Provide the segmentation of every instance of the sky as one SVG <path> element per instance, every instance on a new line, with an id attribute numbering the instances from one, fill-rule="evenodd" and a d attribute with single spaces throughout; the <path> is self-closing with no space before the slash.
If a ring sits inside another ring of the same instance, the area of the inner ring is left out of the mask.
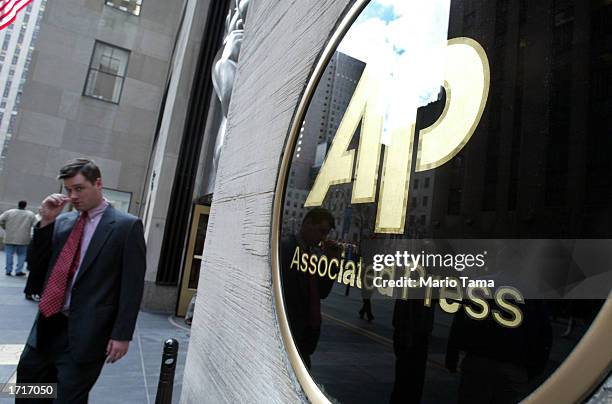
<path id="1" fill-rule="evenodd" d="M 445 57 L 448 35 L 448 24 L 450 9 L 450 0 L 372 0 L 362 12 L 338 47 L 338 51 L 365 62 L 378 79 L 382 89 L 381 95 L 385 111 L 384 133 L 388 134 L 389 130 L 395 127 L 403 126 L 416 120 L 416 108 L 437 100 L 444 76 Z"/>

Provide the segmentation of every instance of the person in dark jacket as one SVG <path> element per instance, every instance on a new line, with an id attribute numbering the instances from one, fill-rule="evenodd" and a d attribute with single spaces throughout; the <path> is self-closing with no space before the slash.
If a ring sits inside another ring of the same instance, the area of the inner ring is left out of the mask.
<path id="1" fill-rule="evenodd" d="M 296 346 L 307 368 L 311 366 L 310 356 L 314 353 L 319 339 L 321 327 L 321 311 L 320 300 L 326 298 L 331 291 L 334 282 L 327 277 L 321 277 L 316 274 L 312 275 L 308 271 L 304 272 L 291 268 L 291 263 L 296 247 L 300 246 L 300 251 L 310 254 L 324 254 L 329 258 L 338 257 L 340 252 L 337 244 L 326 239 L 329 233 L 335 226 L 335 221 L 330 212 L 323 208 L 314 208 L 305 215 L 299 233 L 282 242 L 281 253 L 281 270 L 286 309 L 289 323 Z"/>
<path id="2" fill-rule="evenodd" d="M 137 218 L 115 209 L 103 198 L 101 172 L 92 160 L 76 159 L 63 166 L 59 176 L 68 195 L 51 194 L 42 202 L 41 219 L 35 230 L 31 257 L 37 266 L 49 268 L 39 304 L 39 310 L 17 368 L 17 383 L 57 383 L 57 403 L 86 403 L 90 391 L 98 377 L 105 362 L 115 362 L 126 354 L 134 331 L 142 297 L 146 265 L 145 246 L 142 222 Z M 61 213 L 64 205 L 70 201 L 76 211 Z M 29 399 L 18 399 L 17 402 L 28 402 Z"/>
<path id="3" fill-rule="evenodd" d="M 455 314 L 449 335 L 445 365 L 449 371 L 456 372 L 459 364 L 459 351 L 465 354 L 461 364 L 461 378 L 457 403 L 517 403 L 526 395 L 529 381 L 543 371 L 547 363 L 552 342 L 552 330 L 545 301 L 539 300 L 527 300 L 521 307 L 524 317 L 523 322 L 516 328 L 503 327 L 490 317 L 482 320 L 470 319 L 462 309 Z M 492 300 L 487 302 L 492 307 L 496 307 Z"/>

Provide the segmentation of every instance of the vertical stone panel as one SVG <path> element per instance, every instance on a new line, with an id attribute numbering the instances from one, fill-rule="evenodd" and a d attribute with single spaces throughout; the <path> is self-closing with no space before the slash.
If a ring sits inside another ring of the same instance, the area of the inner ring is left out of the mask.
<path id="1" fill-rule="evenodd" d="M 281 403 L 305 401 L 286 355 L 277 322 L 271 280 L 270 228 L 273 198 L 282 152 L 294 112 L 318 57 L 349 1 L 323 0 L 283 1 L 259 0 L 251 2 L 228 121 L 228 132 L 220 160 L 206 242 L 195 313 L 181 397 L 183 403 L 210 402 L 274 402 Z"/>

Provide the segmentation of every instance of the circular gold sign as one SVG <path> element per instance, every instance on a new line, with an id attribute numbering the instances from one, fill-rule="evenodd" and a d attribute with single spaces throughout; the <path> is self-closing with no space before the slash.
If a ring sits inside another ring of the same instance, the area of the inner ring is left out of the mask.
<path id="1" fill-rule="evenodd" d="M 273 279 L 280 326 L 288 355 L 307 397 L 314 402 L 572 402 L 585 399 L 609 373 L 612 356 L 612 305 L 608 299 L 612 282 L 612 121 L 610 111 L 612 61 L 607 16 L 612 14 L 611 2 L 552 2 L 534 5 L 527 1 L 375 0 L 356 2 L 348 11 L 318 61 L 292 124 L 278 182 L 273 219 Z"/>

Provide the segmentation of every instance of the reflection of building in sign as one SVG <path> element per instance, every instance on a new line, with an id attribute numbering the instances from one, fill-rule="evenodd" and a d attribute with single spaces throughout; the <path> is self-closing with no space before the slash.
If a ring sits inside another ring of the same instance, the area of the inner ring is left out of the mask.
<path id="1" fill-rule="evenodd" d="M 408 206 L 408 212 L 407 225 L 403 234 L 420 238 L 428 234 L 426 230 L 430 223 L 433 194 L 434 176 L 431 172 L 426 171 L 419 173 L 414 173 L 411 182 Z"/>
<path id="2" fill-rule="evenodd" d="M 469 38 L 461 37 L 449 40 L 445 49 L 446 61 L 444 84 L 447 93 L 443 113 L 431 126 L 423 128 L 418 133 L 419 139 L 415 154 L 414 140 L 416 119 L 397 119 L 398 126 L 387 126 L 387 115 L 383 115 L 382 102 L 386 94 L 381 93 L 381 80 L 375 69 L 369 67 L 365 69 L 344 116 L 338 128 L 325 161 L 319 171 L 305 204 L 309 207 L 321 206 L 332 185 L 354 182 L 352 203 L 369 203 L 378 200 L 375 232 L 401 234 L 405 231 L 405 221 L 408 202 L 408 190 L 412 160 L 416 161 L 415 170 L 420 172 L 433 169 L 448 162 L 467 144 L 479 122 L 488 96 L 489 84 L 489 67 L 487 55 L 478 42 Z M 358 152 L 355 157 L 353 142 L 359 136 Z M 435 89 L 434 100 L 440 98 L 440 85 Z M 383 145 L 385 146 L 381 170 L 379 165 Z M 356 135 L 356 128 L 362 123 L 362 133 Z M 412 118 L 416 118 L 417 109 L 415 107 Z M 380 186 L 377 198 L 377 182 Z M 376 176 L 380 169 L 380 177 Z"/>
<path id="3" fill-rule="evenodd" d="M 300 227 L 306 211 L 304 207 L 304 202 L 308 194 L 308 190 L 302 189 L 294 189 L 290 188 L 286 193 L 285 200 L 285 205 L 283 208 L 283 236 L 288 236 L 296 234 Z"/>
<path id="4" fill-rule="evenodd" d="M 287 228 L 291 231 L 299 229 L 303 216 L 308 209 L 304 208 L 304 203 L 335 133 L 353 94 L 358 81 L 365 66 L 363 62 L 338 52 L 336 52 L 330 61 L 317 87 L 300 131 L 288 180 L 286 197 L 283 212 L 283 229 Z M 337 187 L 337 191 L 326 202 L 324 206 L 328 208 L 337 221 L 336 225 L 339 230 L 348 225 L 347 238 L 353 241 L 360 231 L 349 223 L 344 224 L 344 209 L 350 205 L 351 193 L 351 184 L 346 184 Z M 358 132 L 355 138 L 355 146 L 358 142 Z"/>
<path id="5" fill-rule="evenodd" d="M 409 195 L 406 224 L 404 234 L 418 238 L 422 238 L 431 234 L 426 230 L 429 228 L 433 203 L 433 192 L 435 179 L 434 170 L 426 170 L 419 172 L 413 172 L 411 178 L 411 183 L 409 187 Z M 443 90 L 441 89 L 438 100 L 418 109 L 416 126 L 417 132 L 421 129 L 429 127 L 441 116 L 445 103 L 445 95 Z"/>
<path id="6" fill-rule="evenodd" d="M 581 235 L 602 236 L 609 233 L 612 180 L 610 176 L 612 165 L 609 156 L 612 149 L 609 93 L 612 64 L 606 56 L 612 52 L 605 20 L 612 5 L 602 2 L 592 8 L 589 2 L 556 1 L 552 9 L 529 7 L 527 3 L 499 0 L 480 6 L 452 4 L 449 37 L 463 35 L 471 37 L 483 45 L 491 59 L 491 94 L 481 124 L 465 149 L 448 164 L 436 170 L 431 222 L 434 233 L 451 235 L 490 234 L 523 234 L 553 235 L 557 237 Z M 539 19 L 547 24 L 532 24 Z"/>
<path id="7" fill-rule="evenodd" d="M 323 206 L 331 212 L 335 219 L 335 225 L 338 233 L 342 233 L 342 229 L 346 228 L 350 228 L 350 217 L 345 216 L 345 210 L 350 204 L 351 192 L 351 188 L 345 184 L 336 187 L 326 200 Z M 344 234 L 338 234 L 341 236 Z"/>
<path id="8" fill-rule="evenodd" d="M 323 206 L 330 211 L 335 220 L 335 224 L 338 236 L 345 241 L 357 241 L 361 235 L 359 226 L 359 222 L 351 219 L 351 215 L 347 215 L 347 210 L 350 206 L 351 193 L 351 188 L 350 184 L 344 184 L 336 187 L 327 199 Z M 285 204 L 283 210 L 283 236 L 288 236 L 296 233 L 299 229 L 305 215 L 309 209 L 304 207 L 304 203 L 310 190 L 304 189 L 288 189 L 285 199 Z"/>
<path id="9" fill-rule="evenodd" d="M 330 61 L 318 85 L 301 128 L 288 181 L 288 189 L 311 189 L 320 169 L 342 119 L 365 67 L 365 63 L 337 51 Z M 421 237 L 426 235 L 426 228 L 430 222 L 431 210 L 433 195 L 434 177 L 432 169 L 413 174 L 410 190 L 411 197 L 408 201 L 407 224 L 405 233 L 412 236 Z M 351 204 L 351 184 L 334 185 L 334 190 L 326 199 L 323 205 L 336 217 L 341 230 L 339 237 L 348 241 L 356 242 L 364 237 L 364 226 L 368 221 L 363 218 L 365 212 L 370 210 L 359 206 L 354 215 L 345 215 L 347 206 L 357 207 Z M 443 112 L 445 98 L 442 89 L 438 100 L 419 109 L 417 129 L 422 129 L 433 125 Z M 359 145 L 360 129 L 358 128 L 351 141 L 349 149 L 357 149 Z M 290 215 L 285 221 L 294 220 Z M 292 203 L 284 208 L 292 208 Z M 292 215 L 291 210 L 285 213 Z"/>
<path id="10" fill-rule="evenodd" d="M 296 147 L 288 186 L 300 189 L 310 189 L 322 163 L 321 154 L 325 153 L 335 134 L 344 113 L 350 101 L 358 81 L 365 66 L 363 62 L 336 51 L 330 61 L 321 78 L 310 104 L 302 126 Z"/>

